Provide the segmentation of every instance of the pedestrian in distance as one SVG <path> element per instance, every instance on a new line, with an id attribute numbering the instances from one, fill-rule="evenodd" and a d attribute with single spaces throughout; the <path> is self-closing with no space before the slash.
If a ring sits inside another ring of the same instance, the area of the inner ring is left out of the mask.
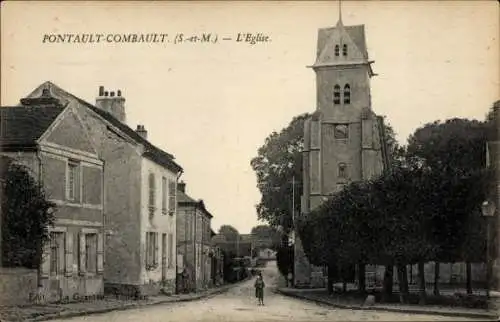
<path id="1" fill-rule="evenodd" d="M 265 285 L 261 272 L 259 272 L 254 285 L 255 289 L 255 295 L 258 300 L 258 305 L 264 305 L 263 299 L 264 297 L 264 289 Z"/>

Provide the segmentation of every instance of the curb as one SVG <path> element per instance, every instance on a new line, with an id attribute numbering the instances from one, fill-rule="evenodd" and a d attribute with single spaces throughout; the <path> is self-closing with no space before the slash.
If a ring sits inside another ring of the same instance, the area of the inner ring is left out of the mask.
<path id="1" fill-rule="evenodd" d="M 151 306 L 171 303 L 188 302 L 199 300 L 212 297 L 226 292 L 235 287 L 251 279 L 252 278 L 247 278 L 247 279 L 215 289 L 213 291 L 203 294 L 197 294 L 192 297 L 175 299 L 175 298 L 166 299 L 151 303 L 132 303 L 117 307 L 96 309 L 83 312 L 62 312 L 53 314 L 49 314 L 31 318 L 24 320 L 27 321 L 45 321 L 64 318 L 70 318 L 97 314 L 101 314 L 108 313 L 114 311 L 121 311 L 146 307 Z"/>
<path id="2" fill-rule="evenodd" d="M 317 303 L 318 304 L 324 304 L 333 307 L 344 309 L 359 310 L 363 310 L 380 311 L 402 313 L 417 314 L 436 315 L 456 317 L 463 317 L 485 319 L 498 319 L 497 315 L 488 313 L 460 312 L 449 312 L 434 310 L 427 310 L 427 311 L 408 308 L 398 308 L 382 307 L 351 305 L 335 304 L 325 300 L 308 298 L 308 297 L 293 293 L 280 290 L 281 289 L 275 289 L 274 292 L 282 295 Z"/>

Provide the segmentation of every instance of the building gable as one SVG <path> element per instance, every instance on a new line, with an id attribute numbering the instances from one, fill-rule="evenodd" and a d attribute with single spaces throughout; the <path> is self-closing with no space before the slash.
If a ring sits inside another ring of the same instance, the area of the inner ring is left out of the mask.
<path id="1" fill-rule="evenodd" d="M 366 61 L 365 54 L 360 50 L 347 31 L 345 27 L 339 24 L 335 28 L 321 29 L 318 35 L 318 55 L 315 65 L 337 65 L 353 63 L 362 63 Z M 343 56 L 343 46 L 347 45 L 347 56 Z M 338 46 L 338 55 L 336 55 L 336 46 Z"/>
<path id="2" fill-rule="evenodd" d="M 94 147 L 85 128 L 73 108 L 68 108 L 53 124 L 40 139 L 40 143 L 44 143 L 68 148 L 75 150 L 82 151 L 97 155 L 96 149 Z"/>

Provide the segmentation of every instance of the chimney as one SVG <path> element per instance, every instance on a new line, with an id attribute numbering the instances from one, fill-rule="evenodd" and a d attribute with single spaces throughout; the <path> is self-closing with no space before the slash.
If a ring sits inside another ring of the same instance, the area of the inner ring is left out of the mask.
<path id="1" fill-rule="evenodd" d="M 98 96 L 96 99 L 96 106 L 101 109 L 109 113 L 121 122 L 124 123 L 126 122 L 126 116 L 124 102 L 125 104 L 125 98 L 121 96 L 121 90 L 117 90 L 117 96 L 115 96 L 115 92 L 113 91 L 110 92 L 105 90 L 104 86 L 99 86 L 99 91 Z"/>
<path id="2" fill-rule="evenodd" d="M 145 139 L 147 139 L 147 131 L 144 126 L 145 125 L 137 125 L 137 127 L 136 132 L 140 135 Z"/>
<path id="3" fill-rule="evenodd" d="M 178 190 L 179 191 L 185 193 L 185 188 L 186 184 L 182 181 L 177 184 Z"/>

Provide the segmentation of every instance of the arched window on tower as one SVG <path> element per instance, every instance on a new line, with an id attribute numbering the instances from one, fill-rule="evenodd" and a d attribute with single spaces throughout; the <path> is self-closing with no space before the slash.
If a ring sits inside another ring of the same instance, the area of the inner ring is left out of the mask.
<path id="1" fill-rule="evenodd" d="M 335 85 L 334 88 L 334 96 L 333 100 L 335 105 L 336 105 L 340 104 L 340 100 L 341 100 L 340 96 L 341 96 L 340 90 L 340 86 L 339 85 Z"/>
<path id="2" fill-rule="evenodd" d="M 343 47 L 343 56 L 347 56 L 348 52 L 348 48 L 347 44 L 344 44 Z"/>
<path id="3" fill-rule="evenodd" d="M 350 104 L 351 97 L 350 92 L 350 88 L 349 84 L 346 84 L 344 87 L 344 104 Z"/>
<path id="4" fill-rule="evenodd" d="M 340 52 L 339 45 L 335 45 L 335 56 L 339 56 Z"/>
<path id="5" fill-rule="evenodd" d="M 338 164 L 338 178 L 341 179 L 347 179 L 347 167 L 346 163 L 342 163 L 344 162 Z"/>

